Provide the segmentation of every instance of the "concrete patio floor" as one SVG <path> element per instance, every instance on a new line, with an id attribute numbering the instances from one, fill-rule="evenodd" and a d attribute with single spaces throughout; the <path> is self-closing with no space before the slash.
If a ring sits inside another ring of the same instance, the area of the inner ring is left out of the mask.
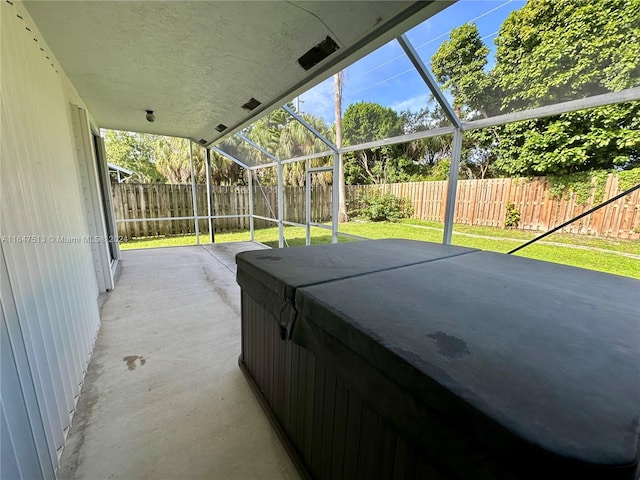
<path id="1" fill-rule="evenodd" d="M 59 479 L 293 479 L 299 476 L 245 380 L 237 364 L 240 347 L 240 295 L 235 279 L 235 252 L 264 247 L 250 242 L 208 246 L 176 247 L 122 252 L 121 274 L 114 290 L 108 294 L 101 310 L 102 324 L 58 472 Z"/>

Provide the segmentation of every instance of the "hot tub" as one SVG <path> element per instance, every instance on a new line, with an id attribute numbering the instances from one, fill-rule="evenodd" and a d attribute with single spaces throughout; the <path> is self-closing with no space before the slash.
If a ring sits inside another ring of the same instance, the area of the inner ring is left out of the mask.
<path id="1" fill-rule="evenodd" d="M 640 282 L 622 277 L 472 249 L 400 240 L 385 240 L 243 253 L 237 255 L 238 281 L 242 288 L 242 352 L 239 363 L 279 431 L 302 475 L 318 479 L 394 478 L 492 479 L 539 478 L 638 478 L 640 379 Z"/>

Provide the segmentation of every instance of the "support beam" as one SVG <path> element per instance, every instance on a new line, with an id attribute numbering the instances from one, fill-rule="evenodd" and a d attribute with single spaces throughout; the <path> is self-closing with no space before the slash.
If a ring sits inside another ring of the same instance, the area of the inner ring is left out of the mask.
<path id="1" fill-rule="evenodd" d="M 324 152 L 319 152 L 303 156 L 295 157 L 288 159 L 282 161 L 283 164 L 291 163 L 295 163 L 295 162 L 318 158 L 327 157 L 333 155 L 334 151 L 322 151 Z"/>
<path id="2" fill-rule="evenodd" d="M 449 135 L 454 133 L 455 127 L 451 126 L 446 126 L 418 132 L 378 140 L 341 148 L 337 151 L 342 154 L 350 152 L 391 145 L 410 142 L 416 140 L 444 135 Z"/>
<path id="3" fill-rule="evenodd" d="M 255 239 L 254 222 L 254 208 L 253 185 L 253 173 L 251 169 L 247 169 L 248 178 L 249 198 L 249 206 L 250 240 L 252 243 Z"/>
<path id="4" fill-rule="evenodd" d="M 260 146 L 255 143 L 247 137 L 240 133 L 236 133 L 235 136 L 248 144 L 272 160 L 276 162 L 280 162 L 280 159 L 279 159 L 275 156 Z"/>
<path id="5" fill-rule="evenodd" d="M 623 102 L 640 100 L 640 86 L 628 89 L 589 97 L 521 111 L 514 112 L 468 122 L 463 122 L 462 126 L 465 131 L 495 126 L 521 121 L 549 117 L 580 110 L 621 103 Z"/>
<path id="6" fill-rule="evenodd" d="M 199 223 L 198 218 L 197 193 L 197 187 L 195 179 L 194 167 L 193 150 L 193 143 L 190 139 L 189 141 L 190 165 L 190 172 L 192 191 L 192 203 L 194 215 L 194 225 L 196 237 L 196 244 L 200 245 Z"/>
<path id="7" fill-rule="evenodd" d="M 284 201 L 283 168 L 281 160 L 257 144 L 241 133 L 236 133 L 235 136 L 251 146 L 272 160 L 277 169 L 277 179 L 278 183 L 277 187 L 278 203 L 278 218 L 279 248 L 283 248 L 285 243 L 283 218 L 284 212 Z M 253 215 L 251 215 L 250 225 L 251 233 L 251 240 L 253 241 L 254 236 L 253 223 Z M 249 175 L 252 176 L 252 170 L 247 167 L 249 172 Z M 249 196 L 253 196 L 251 192 Z M 251 209 L 254 207 L 251 204 Z"/>
<path id="8" fill-rule="evenodd" d="M 310 160 L 306 160 L 305 163 L 305 214 L 306 236 L 306 246 L 311 245 L 311 225 L 310 227 L 311 219 L 311 185 L 312 181 L 311 176 Z"/>
<path id="9" fill-rule="evenodd" d="M 282 108 L 310 131 L 319 139 L 329 147 L 333 152 L 337 152 L 337 147 L 330 141 L 299 115 L 293 110 L 286 105 L 283 105 Z"/>
<path id="10" fill-rule="evenodd" d="M 323 167 L 316 167 L 308 168 L 307 171 L 313 173 L 332 172 L 333 170 L 333 166 L 327 166 Z"/>
<path id="11" fill-rule="evenodd" d="M 451 105 L 446 98 L 440 89 L 437 83 L 417 53 L 407 36 L 404 34 L 397 38 L 397 40 L 416 69 L 423 80 L 425 82 L 437 101 L 443 109 L 447 117 L 456 128 L 461 128 L 461 121 Z"/>
<path id="12" fill-rule="evenodd" d="M 406 35 L 402 34 L 396 39 L 417 71 L 424 83 L 426 83 L 437 102 L 439 103 L 450 122 L 458 128 L 462 125 L 453 108 L 442 92 L 435 79 L 418 54 Z"/>
<path id="13" fill-rule="evenodd" d="M 416 140 L 438 136 L 453 134 L 455 127 L 451 126 L 442 127 L 383 139 L 351 146 L 345 147 L 338 149 L 338 153 L 345 153 L 384 146 L 410 142 Z M 281 160 L 282 165 L 301 161 L 329 156 L 333 155 L 334 151 L 325 151 L 302 156 Z M 276 166 L 277 162 L 269 162 L 269 163 L 252 166 L 250 170 L 257 170 L 269 167 Z"/>
<path id="14" fill-rule="evenodd" d="M 339 176 L 339 151 L 336 146 L 293 110 L 286 105 L 283 105 L 282 108 L 304 126 L 320 140 L 328 146 L 334 153 L 332 191 L 332 243 L 338 243 L 338 227 L 339 205 L 339 189 L 337 185 L 337 180 Z M 306 209 L 310 209 L 310 194 L 307 202 Z M 308 230 L 307 237 L 310 243 L 310 234 L 309 227 L 307 227 Z M 279 168 L 282 168 L 282 162 L 278 163 Z M 311 177 L 307 172 L 307 177 Z M 307 225 L 310 223 L 308 219 Z"/>
<path id="15" fill-rule="evenodd" d="M 279 163 L 274 161 L 275 162 L 271 162 L 264 164 L 255 165 L 249 168 L 253 171 L 256 171 L 264 168 L 273 167 L 277 165 Z"/>
<path id="16" fill-rule="evenodd" d="M 446 203 L 443 238 L 443 244 L 451 244 L 457 191 L 457 187 L 462 146 L 462 141 L 463 133 L 461 129 L 456 129 L 453 136 L 452 157 L 450 167 Z"/>
<path id="17" fill-rule="evenodd" d="M 339 187 L 338 183 L 339 175 L 339 168 L 340 154 L 336 153 L 334 156 L 333 167 L 332 190 L 332 243 L 338 243 L 338 230 L 339 222 L 338 224 L 339 214 Z"/>
<path id="18" fill-rule="evenodd" d="M 211 150 L 233 162 L 237 164 L 246 169 L 250 169 L 250 166 L 234 157 L 226 152 L 215 146 L 210 146 L 207 150 Z"/>
<path id="19" fill-rule="evenodd" d="M 206 172 L 207 180 L 206 178 L 207 194 L 207 201 L 208 223 L 210 238 L 211 243 L 215 243 L 215 234 L 214 230 L 215 226 L 212 218 L 213 208 L 212 200 L 211 193 L 212 195 L 211 184 L 211 157 L 210 150 L 206 148 Z"/>
<path id="20" fill-rule="evenodd" d="M 284 217 L 284 199 L 283 176 L 283 166 L 279 161 L 277 164 L 277 194 L 278 206 L 277 210 L 278 220 L 278 242 L 279 248 L 284 248 L 284 227 L 283 223 Z"/>

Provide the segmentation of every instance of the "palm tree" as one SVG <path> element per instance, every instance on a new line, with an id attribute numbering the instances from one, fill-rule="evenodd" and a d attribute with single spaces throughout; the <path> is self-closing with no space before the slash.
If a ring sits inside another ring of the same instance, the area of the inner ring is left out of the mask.
<path id="1" fill-rule="evenodd" d="M 344 72 L 340 71 L 334 75 L 334 89 L 335 111 L 335 141 L 337 149 L 342 147 L 342 116 L 341 112 L 342 106 L 342 90 L 344 79 Z M 349 221 L 346 208 L 346 200 L 344 168 L 343 155 L 338 153 L 338 159 L 339 165 L 337 182 L 334 183 L 334 188 L 336 188 L 336 183 L 339 190 L 339 209 L 338 222 L 344 222 Z"/>
<path id="2" fill-rule="evenodd" d="M 294 121 L 290 121 L 284 127 L 280 133 L 279 144 L 277 151 L 278 158 L 286 159 L 310 154 L 326 150 L 326 146 L 300 122 Z M 285 165 L 284 173 L 287 184 L 302 186 L 305 180 L 305 169 L 304 162 L 296 162 Z M 308 114 L 303 114 L 303 118 L 317 130 L 324 135 L 328 137 L 332 137 L 332 132 L 327 126 L 321 118 Z M 328 180 L 326 174 L 313 175 L 314 183 L 327 184 Z M 326 165 L 327 159 L 320 158 L 312 161 L 312 166 Z"/>

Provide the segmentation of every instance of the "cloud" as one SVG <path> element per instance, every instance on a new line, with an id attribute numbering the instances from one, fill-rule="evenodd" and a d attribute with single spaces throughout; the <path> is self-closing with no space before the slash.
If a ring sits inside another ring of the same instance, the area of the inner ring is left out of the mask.
<path id="1" fill-rule="evenodd" d="M 429 105 L 431 100 L 431 93 L 423 93 L 408 99 L 400 101 L 390 105 L 390 108 L 394 109 L 399 113 L 406 110 L 417 111 Z"/>
<path id="2" fill-rule="evenodd" d="M 326 80 L 309 91 L 300 96 L 300 110 L 304 113 L 309 113 L 313 115 L 322 117 L 327 124 L 331 124 L 335 121 L 334 114 L 334 97 L 333 76 Z"/>

